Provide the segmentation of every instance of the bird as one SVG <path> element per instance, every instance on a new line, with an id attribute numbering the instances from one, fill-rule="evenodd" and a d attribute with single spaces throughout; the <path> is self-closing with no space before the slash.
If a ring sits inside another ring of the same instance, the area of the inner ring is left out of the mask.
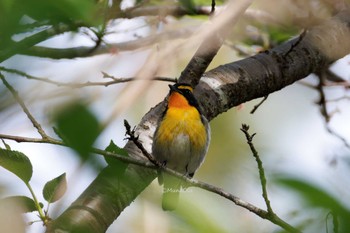
<path id="1" fill-rule="evenodd" d="M 166 106 L 164 111 L 158 120 L 158 124 L 153 137 L 152 152 L 153 157 L 163 166 L 182 174 L 188 178 L 192 178 L 197 169 L 201 166 L 207 153 L 210 140 L 210 126 L 199 105 L 193 93 L 193 87 L 185 83 L 177 83 L 173 85 L 169 85 L 170 91 L 166 99 Z M 162 209 L 170 211 L 176 209 L 179 198 L 179 194 L 182 190 L 183 186 L 181 180 L 176 177 L 161 171 L 157 180 L 163 185 Z"/>

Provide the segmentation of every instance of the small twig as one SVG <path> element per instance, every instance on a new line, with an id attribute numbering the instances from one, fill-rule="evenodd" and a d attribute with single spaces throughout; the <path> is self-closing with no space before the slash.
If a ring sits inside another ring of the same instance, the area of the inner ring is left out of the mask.
<path id="1" fill-rule="evenodd" d="M 309 88 L 313 90 L 317 90 L 317 86 L 305 81 L 306 80 L 301 80 L 297 82 L 297 83 Z"/>
<path id="2" fill-rule="evenodd" d="M 327 103 L 325 94 L 323 86 L 324 84 L 324 80 L 322 72 L 322 70 L 320 74 L 318 74 L 319 82 L 317 86 L 317 89 L 319 93 L 320 97 L 318 104 L 320 105 L 320 111 L 326 122 L 326 124 L 328 124 L 331 118 L 329 114 L 328 115 Z"/>
<path id="3" fill-rule="evenodd" d="M 124 42 L 107 44 L 102 44 L 96 49 L 92 53 L 93 46 L 81 46 L 66 48 L 54 48 L 39 46 L 33 46 L 25 50 L 20 52 L 21 54 L 39 57 L 43 57 L 55 59 L 70 59 L 80 57 L 91 57 L 96 55 L 105 54 L 117 53 L 123 51 L 130 51 L 150 46 L 160 41 L 170 41 L 176 39 L 184 38 L 188 38 L 195 31 L 191 28 L 186 28 L 184 29 L 178 30 L 155 34 L 149 35 L 149 36 L 134 40 Z M 0 57 L 1 59 L 1 52 Z"/>
<path id="4" fill-rule="evenodd" d="M 192 15 L 210 15 L 211 13 L 210 8 L 211 10 L 211 6 L 196 6 L 190 11 L 187 9 L 183 7 L 174 5 L 175 6 L 166 5 L 168 6 L 154 6 L 134 7 L 128 8 L 124 11 L 120 13 L 122 17 L 129 18 L 133 18 L 141 16 L 158 16 L 160 11 L 161 13 L 162 11 L 162 15 L 166 16 L 170 15 L 176 17 L 180 17 L 191 14 Z"/>
<path id="5" fill-rule="evenodd" d="M 127 78 L 116 78 L 116 77 L 111 75 L 107 73 L 102 71 L 101 73 L 103 74 L 103 78 L 109 78 L 115 81 L 115 83 L 127 82 L 132 81 L 144 80 L 145 79 L 133 78 L 135 77 Z M 168 82 L 172 82 L 176 83 L 177 82 L 177 78 L 173 78 L 167 77 L 155 76 L 157 77 L 153 77 L 152 80 Z"/>
<path id="6" fill-rule="evenodd" d="M 127 120 L 124 119 L 124 125 L 126 129 L 126 133 L 124 134 L 128 137 L 125 139 L 127 139 L 133 142 L 141 151 L 144 156 L 147 157 L 148 160 L 158 167 L 162 167 L 162 166 L 159 161 L 158 161 L 150 154 L 147 151 L 143 146 L 141 142 L 139 141 L 139 137 L 137 136 L 135 136 L 135 126 L 132 130 L 131 127 Z"/>
<path id="7" fill-rule="evenodd" d="M 324 86 L 329 87 L 339 87 L 350 88 L 350 82 L 346 81 L 340 82 L 333 82 L 327 81 L 329 82 L 325 82 L 324 85 Z"/>
<path id="8" fill-rule="evenodd" d="M 102 86 L 107 87 L 114 84 L 123 83 L 127 82 L 143 80 L 144 79 L 138 79 L 133 77 L 127 78 L 117 78 L 104 72 L 102 72 L 104 78 L 108 78 L 112 79 L 112 81 L 102 82 L 91 82 L 89 81 L 80 83 L 68 82 L 61 82 L 52 80 L 48 78 L 45 78 L 33 76 L 21 71 L 13 69 L 6 68 L 0 66 L 0 70 L 10 73 L 16 74 L 25 77 L 25 78 L 39 81 L 58 86 L 59 87 L 80 88 L 96 86 Z M 153 80 L 168 82 L 176 82 L 176 79 L 167 77 L 155 77 L 151 80 Z"/>
<path id="9" fill-rule="evenodd" d="M 210 15 L 211 15 L 215 12 L 216 2 L 215 0 L 212 0 L 211 7 Z"/>
<path id="10" fill-rule="evenodd" d="M 65 144 L 61 141 L 55 139 L 49 138 L 44 139 L 42 138 L 33 138 L 21 136 L 17 136 L 4 134 L 0 134 L 0 138 L 3 139 L 5 139 L 15 141 L 19 143 L 25 142 L 30 143 L 48 143 L 58 145 L 63 145 Z"/>
<path id="11" fill-rule="evenodd" d="M 242 207 L 246 209 L 264 219 L 270 220 L 270 221 L 284 229 L 289 232 L 295 233 L 299 233 L 302 231 L 300 231 L 289 224 L 280 218 L 275 214 L 272 214 L 241 199 L 229 193 L 222 189 L 212 185 L 192 179 L 190 179 L 182 175 L 182 177 L 178 177 L 178 178 L 182 178 L 189 186 L 194 186 L 208 191 L 219 195 L 231 201 L 237 205 Z"/>
<path id="12" fill-rule="evenodd" d="M 319 82 L 316 88 L 316 89 L 319 93 L 320 97 L 320 99 L 318 103 L 319 104 L 321 109 L 320 110 L 321 114 L 324 118 L 325 122 L 324 122 L 326 130 L 332 135 L 342 141 L 345 147 L 350 148 L 350 143 L 342 136 L 330 128 L 329 123 L 331 119 L 332 114 L 328 112 L 326 96 L 324 90 L 324 76 L 322 75 L 325 75 L 323 71 L 322 71 L 318 74 Z"/>
<path id="13" fill-rule="evenodd" d="M 11 147 L 7 144 L 3 138 L 1 138 L 1 140 L 7 150 L 11 150 Z"/>
<path id="14" fill-rule="evenodd" d="M 4 134 L 0 134 L 0 138 L 15 141 L 19 143 L 44 143 L 58 145 L 68 147 L 70 147 L 63 142 L 63 141 L 52 138 L 51 137 L 43 139 L 41 138 L 34 138 L 19 136 L 8 135 Z M 137 165 L 149 168 L 154 168 L 156 167 L 152 164 L 146 163 L 145 162 L 141 160 L 137 160 L 131 157 L 127 156 L 121 156 L 117 154 L 103 150 L 95 148 L 92 148 L 91 151 L 93 153 L 113 158 L 117 159 L 126 163 L 134 164 Z"/>
<path id="15" fill-rule="evenodd" d="M 297 41 L 291 45 L 290 49 L 286 52 L 285 56 L 287 56 L 296 46 L 300 44 L 300 43 L 304 38 L 307 32 L 307 30 L 303 30 L 303 31 L 300 35 Z"/>
<path id="16" fill-rule="evenodd" d="M 329 123 L 325 122 L 325 126 L 327 131 L 332 135 L 337 138 L 341 141 L 343 142 L 344 146 L 350 149 L 350 144 L 344 137 L 340 135 L 332 129 L 331 128 L 328 124 Z"/>
<path id="17" fill-rule="evenodd" d="M 274 215 L 275 215 L 272 209 L 268 195 L 266 186 L 267 184 L 266 178 L 263 166 L 263 164 L 258 154 L 258 151 L 256 150 L 252 141 L 254 136 L 256 135 L 255 133 L 251 135 L 249 133 L 249 126 L 245 124 L 242 124 L 242 126 L 241 131 L 245 134 L 247 141 L 248 144 L 253 155 L 256 160 L 258 167 L 259 173 L 262 189 L 262 195 L 266 204 L 267 209 L 269 214 Z"/>
<path id="18" fill-rule="evenodd" d="M 268 96 L 267 94 L 258 104 L 254 106 L 255 107 L 251 110 L 250 114 L 254 114 L 259 107 L 267 100 Z"/>
<path id="19" fill-rule="evenodd" d="M 30 112 L 26 106 L 23 101 L 20 97 L 17 92 L 6 80 L 4 76 L 0 73 L 0 77 L 2 80 L 2 81 L 6 87 L 11 93 L 15 99 L 21 107 L 24 112 L 37 130 L 43 139 L 48 138 L 48 136 L 45 132 L 42 127 Z"/>

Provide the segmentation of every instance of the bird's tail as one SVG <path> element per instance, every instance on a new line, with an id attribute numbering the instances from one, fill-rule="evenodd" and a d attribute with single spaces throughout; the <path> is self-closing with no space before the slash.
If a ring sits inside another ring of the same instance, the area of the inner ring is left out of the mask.
<path id="1" fill-rule="evenodd" d="M 174 210 L 177 206 L 181 189 L 181 180 L 173 176 L 167 174 L 163 174 L 164 183 L 163 190 L 162 208 L 165 210 L 169 211 Z"/>

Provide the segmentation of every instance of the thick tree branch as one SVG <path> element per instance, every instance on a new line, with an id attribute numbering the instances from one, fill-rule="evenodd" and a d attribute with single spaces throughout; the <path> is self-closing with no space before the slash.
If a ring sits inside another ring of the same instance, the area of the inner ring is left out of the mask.
<path id="1" fill-rule="evenodd" d="M 208 119 L 212 119 L 219 114 L 228 110 L 233 107 L 250 100 L 265 96 L 293 83 L 327 66 L 336 60 L 341 58 L 350 53 L 350 41 L 346 38 L 350 37 L 350 15 L 348 11 L 340 13 L 335 17 L 318 26 L 307 31 L 305 35 L 294 39 L 274 48 L 239 61 L 220 66 L 204 74 L 195 92 L 206 113 Z M 335 48 L 334 45 L 341 45 L 340 48 Z"/>
<path id="2" fill-rule="evenodd" d="M 218 67 L 204 74 L 195 91 L 196 96 L 201 104 L 208 119 L 212 119 L 219 114 L 226 111 L 235 106 L 255 98 L 265 96 L 309 75 L 335 60 L 340 58 L 350 52 L 350 27 L 350 12 L 343 12 L 336 17 L 315 28 L 308 31 L 304 37 L 292 40 L 271 50 L 243 60 Z M 118 177 L 111 167 L 107 167 L 72 205 L 62 215 L 52 222 L 47 232 L 70 232 L 83 229 L 87 233 L 92 232 L 96 233 L 105 232 L 108 227 L 120 214 L 156 176 L 155 170 L 133 165 L 129 165 L 123 177 Z M 148 152 L 151 152 L 152 137 L 158 117 L 163 110 L 165 104 L 159 104 L 143 117 L 136 129 L 140 141 Z M 132 142 L 128 142 L 126 146 L 130 156 L 140 159 L 144 159 L 140 151 Z M 342 50 L 329 50 L 333 46 L 340 46 Z"/>

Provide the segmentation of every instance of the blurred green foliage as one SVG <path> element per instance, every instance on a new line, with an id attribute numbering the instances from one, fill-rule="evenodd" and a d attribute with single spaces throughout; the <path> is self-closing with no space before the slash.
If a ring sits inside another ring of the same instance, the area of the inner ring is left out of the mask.
<path id="1" fill-rule="evenodd" d="M 211 213 L 204 211 L 200 206 L 196 206 L 194 203 L 186 201 L 186 199 L 182 197 L 181 202 L 186 202 L 181 204 L 179 208 L 175 211 L 173 215 L 174 219 L 172 220 L 176 222 L 176 224 L 172 224 L 172 232 L 188 232 L 195 233 L 193 232 L 202 233 L 213 233 L 211 232 L 219 233 L 223 233 L 227 231 L 222 228 L 221 224 L 211 217 Z M 204 203 L 199 203 L 202 204 Z"/>
<path id="2" fill-rule="evenodd" d="M 86 105 L 78 101 L 71 104 L 58 111 L 55 117 L 57 127 L 56 131 L 66 144 L 76 151 L 82 160 L 85 161 L 90 158 L 90 154 L 92 146 L 95 141 L 100 133 L 100 127 L 97 119 L 94 114 L 90 111 Z"/>
<path id="3" fill-rule="evenodd" d="M 37 211 L 37 209 L 34 200 L 26 196 L 12 196 L 1 199 L 0 200 L 0 206 L 2 206 L 9 202 L 12 203 L 19 203 L 23 209 L 24 212 L 30 212 Z M 41 203 L 39 203 L 40 207 L 43 208 L 43 204 Z"/>
<path id="4" fill-rule="evenodd" d="M 310 208 L 322 208 L 326 210 L 333 219 L 333 227 L 332 225 L 333 232 L 341 233 L 345 233 L 349 232 L 350 226 L 350 210 L 342 203 L 337 199 L 331 195 L 327 192 L 311 183 L 306 182 L 302 180 L 290 178 L 280 178 L 276 180 L 281 184 L 293 190 L 300 194 L 303 199 Z M 325 223 L 325 228 L 329 225 Z M 325 222 L 329 220 L 326 218 Z"/>
<path id="5" fill-rule="evenodd" d="M 62 23 L 73 27 L 78 24 L 81 25 L 91 26 L 100 24 L 102 21 L 98 17 L 98 9 L 94 0 L 61 0 L 57 1 L 53 0 L 2 0 L 0 3 L 0 38 L 1 42 L 0 46 L 0 50 L 9 46 L 14 46 L 13 36 L 17 34 L 28 32 L 30 33 L 37 32 L 39 26 L 56 26 Z"/>
<path id="6" fill-rule="evenodd" d="M 121 176 L 125 171 L 128 165 L 128 164 L 117 159 L 106 156 L 104 157 L 107 163 L 114 168 L 116 173 Z M 117 146 L 112 140 L 111 140 L 109 145 L 106 147 L 105 151 L 117 154 L 123 156 L 128 156 L 128 154 L 126 150 Z"/>

